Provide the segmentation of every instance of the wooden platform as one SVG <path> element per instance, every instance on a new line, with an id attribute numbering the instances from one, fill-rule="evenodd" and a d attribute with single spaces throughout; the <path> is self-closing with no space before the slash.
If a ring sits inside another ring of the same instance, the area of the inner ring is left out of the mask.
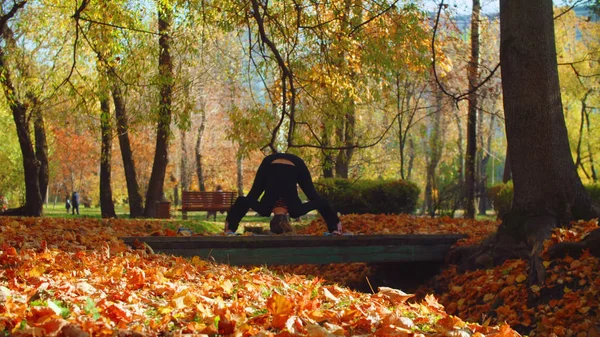
<path id="1" fill-rule="evenodd" d="M 341 236 L 303 236 L 299 235 L 289 236 L 206 236 L 172 237 L 149 236 L 143 237 L 125 237 L 121 238 L 127 244 L 132 245 L 136 240 L 147 243 L 155 252 L 187 257 L 197 256 L 232 265 L 266 265 L 311 264 L 366 262 L 371 263 L 427 261 L 443 261 L 451 245 L 467 235 L 457 234 L 448 235 L 363 235 Z"/>

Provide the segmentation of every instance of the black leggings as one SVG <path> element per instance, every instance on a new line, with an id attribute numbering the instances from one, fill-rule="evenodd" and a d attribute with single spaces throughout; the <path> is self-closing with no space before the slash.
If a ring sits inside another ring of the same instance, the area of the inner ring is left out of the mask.
<path id="1" fill-rule="evenodd" d="M 305 203 L 297 202 L 287 204 L 289 215 L 293 218 L 297 218 L 313 210 L 317 210 L 324 219 L 327 225 L 327 229 L 331 232 L 337 230 L 337 225 L 340 221 L 336 213 L 335 213 L 327 200 L 320 198 Z M 259 215 L 267 217 L 271 214 L 274 203 L 258 201 L 247 197 L 238 197 L 228 213 L 226 220 L 228 224 L 228 229 L 232 231 L 236 231 L 242 218 L 243 218 L 250 208 L 256 211 Z"/>

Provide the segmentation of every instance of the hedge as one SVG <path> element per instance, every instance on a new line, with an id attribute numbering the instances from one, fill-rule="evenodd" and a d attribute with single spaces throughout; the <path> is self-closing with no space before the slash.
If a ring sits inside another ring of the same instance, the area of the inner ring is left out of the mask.
<path id="1" fill-rule="evenodd" d="M 415 209 L 420 191 L 416 184 L 408 181 L 400 180 L 366 180 L 350 181 L 346 179 L 334 178 L 324 178 L 316 181 L 315 185 L 318 192 L 321 196 L 329 201 L 336 211 L 342 214 L 389 214 L 412 213 Z"/>
<path id="2" fill-rule="evenodd" d="M 493 203 L 494 209 L 498 217 L 502 218 L 504 214 L 509 211 L 512 205 L 513 195 L 513 185 L 511 180 L 507 184 L 499 184 L 492 186 L 488 188 L 488 194 L 491 199 Z M 600 206 L 600 184 L 594 184 L 584 185 L 584 187 L 590 195 L 592 202 L 599 206 Z"/>

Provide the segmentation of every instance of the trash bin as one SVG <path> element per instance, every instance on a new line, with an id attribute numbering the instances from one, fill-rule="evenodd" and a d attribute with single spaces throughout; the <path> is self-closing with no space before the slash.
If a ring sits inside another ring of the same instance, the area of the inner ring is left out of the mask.
<path id="1" fill-rule="evenodd" d="M 169 219 L 170 217 L 170 204 L 172 204 L 168 201 L 159 201 L 161 202 L 157 202 L 156 213 L 156 218 Z"/>

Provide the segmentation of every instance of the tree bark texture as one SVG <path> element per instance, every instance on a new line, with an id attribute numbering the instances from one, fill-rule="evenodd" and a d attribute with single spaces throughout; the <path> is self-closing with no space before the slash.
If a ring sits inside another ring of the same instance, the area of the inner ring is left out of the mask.
<path id="1" fill-rule="evenodd" d="M 31 95 L 30 98 L 32 105 L 32 112 L 34 120 L 35 155 L 40 164 L 39 175 L 39 186 L 42 202 L 46 199 L 48 189 L 49 177 L 49 171 L 48 148 L 44 121 L 39 101 L 36 96 Z"/>
<path id="2" fill-rule="evenodd" d="M 41 216 L 43 211 L 43 201 L 40 190 L 39 181 L 39 177 L 40 163 L 36 156 L 33 143 L 30 134 L 30 128 L 27 116 L 27 106 L 17 98 L 16 92 L 11 79 L 11 74 L 6 63 L 6 58 L 4 49 L 0 46 L 0 82 L 9 107 L 12 113 L 22 154 L 24 171 L 26 199 L 25 205 L 12 211 L 6 211 L 3 215 Z"/>
<path id="3" fill-rule="evenodd" d="M 477 127 L 477 93 L 475 88 L 479 78 L 479 25 L 481 5 L 479 0 L 473 0 L 472 6 L 471 27 L 471 54 L 468 69 L 468 80 L 469 84 L 467 130 L 467 151 L 465 157 L 465 218 L 475 218 L 475 188 L 476 183 L 475 160 L 477 149 L 477 137 L 476 133 Z"/>
<path id="4" fill-rule="evenodd" d="M 100 205 L 102 218 L 116 218 L 116 215 L 112 198 L 111 175 L 112 145 L 112 130 L 110 109 L 108 92 L 107 91 L 100 94 L 100 105 L 101 113 L 100 117 L 101 133 L 101 147 L 100 170 Z"/>
<path id="5" fill-rule="evenodd" d="M 168 147 L 170 135 L 170 127 L 172 116 L 173 67 L 170 51 L 170 42 L 171 40 L 170 31 L 172 23 L 172 9 L 165 5 L 160 5 L 158 10 L 159 44 L 159 73 L 161 82 L 160 87 L 160 98 L 158 116 L 156 143 L 155 153 L 151 175 L 146 196 L 145 217 L 153 217 L 156 215 L 157 203 L 161 201 L 163 194 L 164 181 L 168 162 Z"/>
<path id="6" fill-rule="evenodd" d="M 143 216 L 143 201 L 138 182 L 128 131 L 128 119 L 126 107 L 121 88 L 113 77 L 112 94 L 115 111 L 115 117 L 119 143 L 121 151 L 122 158 L 128 193 L 128 200 L 131 218 L 137 218 Z"/>
<path id="7" fill-rule="evenodd" d="M 506 133 L 514 186 L 513 214 L 518 214 L 526 219 L 546 218 L 548 221 L 525 221 L 525 232 L 530 233 L 535 232 L 542 227 L 550 227 L 542 230 L 546 235 L 550 234 L 548 229 L 559 224 L 566 224 L 573 219 L 589 219 L 597 215 L 576 171 L 571 154 L 561 101 L 556 56 L 552 2 L 548 0 L 533 0 L 522 2 L 503 0 L 500 2 L 501 30 L 501 56 Z M 504 227 L 511 224 L 505 221 Z"/>
<path id="8" fill-rule="evenodd" d="M 202 110 L 201 121 L 198 131 L 196 142 L 195 151 L 196 173 L 198 181 L 199 191 L 206 191 L 204 173 L 203 174 L 202 151 L 202 142 L 205 125 L 206 118 L 204 110 Z"/>
<path id="9" fill-rule="evenodd" d="M 27 114 L 27 107 L 23 102 L 19 100 L 16 90 L 13 84 L 10 70 L 8 65 L 4 47 L 0 44 L 0 84 L 6 98 L 8 106 L 12 112 L 21 150 L 24 169 L 25 187 L 26 198 L 24 206 L 4 212 L 3 215 L 37 216 L 41 216 L 43 212 L 43 202 L 42 195 L 40 191 L 39 178 L 40 163 L 35 154 L 34 146 L 31 138 L 29 122 Z M 8 20 L 14 16 L 18 11 L 26 5 L 27 1 L 14 2 L 8 13 L 0 15 L 0 37 L 9 44 L 14 43 L 12 33 L 7 25 Z"/>
<path id="10" fill-rule="evenodd" d="M 543 250 L 543 241 L 551 236 L 552 227 L 566 225 L 573 219 L 590 219 L 598 216 L 598 211 L 594 207 L 577 174 L 571 153 L 563 114 L 557 68 L 552 0 L 513 1 L 500 0 L 500 19 L 501 35 L 500 52 L 506 131 L 514 189 L 513 205 L 495 235 L 474 249 L 457 249 L 451 255 L 451 260 L 459 259 L 463 268 L 485 267 L 500 264 L 507 259 L 520 258 L 529 261 L 529 284 L 541 284 L 545 279 L 545 272 L 540 255 Z"/>

